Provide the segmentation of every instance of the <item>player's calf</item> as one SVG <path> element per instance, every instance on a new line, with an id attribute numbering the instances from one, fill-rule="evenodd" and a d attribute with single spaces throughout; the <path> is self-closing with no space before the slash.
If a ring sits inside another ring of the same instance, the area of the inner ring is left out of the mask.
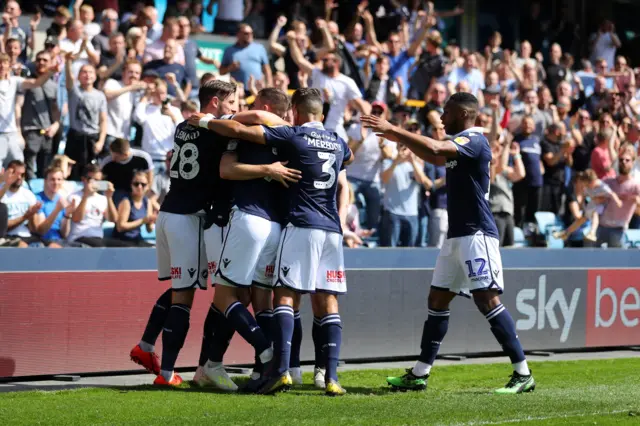
<path id="1" fill-rule="evenodd" d="M 171 298 L 172 290 L 168 289 L 160 296 L 154 305 L 141 340 L 130 352 L 130 357 L 133 361 L 142 366 L 148 371 L 153 374 L 159 374 L 160 370 L 160 362 L 155 352 L 155 344 L 167 318 L 171 304 Z"/>
<path id="2" fill-rule="evenodd" d="M 190 320 L 190 312 L 193 301 L 195 290 L 187 289 L 188 290 L 173 291 L 172 298 L 172 303 L 164 326 L 162 339 L 163 347 L 160 375 L 164 378 L 167 383 L 171 383 L 174 375 L 173 372 L 178 355 L 184 344 L 188 332 Z"/>

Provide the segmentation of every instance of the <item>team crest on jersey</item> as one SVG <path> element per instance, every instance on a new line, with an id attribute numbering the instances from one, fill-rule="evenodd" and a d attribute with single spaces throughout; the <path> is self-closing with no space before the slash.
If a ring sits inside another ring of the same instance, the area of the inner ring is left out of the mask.
<path id="1" fill-rule="evenodd" d="M 454 141 L 460 145 L 464 145 L 470 142 L 470 139 L 466 137 L 462 136 L 461 136 L 454 138 Z"/>
<path id="2" fill-rule="evenodd" d="M 239 140 L 235 139 L 230 141 L 229 142 L 227 146 L 227 150 L 229 151 L 233 151 L 237 149 L 238 141 Z"/>

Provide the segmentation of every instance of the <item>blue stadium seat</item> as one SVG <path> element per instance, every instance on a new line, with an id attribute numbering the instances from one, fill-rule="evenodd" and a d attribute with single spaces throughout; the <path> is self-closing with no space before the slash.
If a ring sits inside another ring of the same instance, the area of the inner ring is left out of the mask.
<path id="1" fill-rule="evenodd" d="M 34 194 L 38 194 L 44 190 L 44 179 L 40 178 L 35 178 L 28 181 L 28 185 L 30 189 Z"/>
<path id="2" fill-rule="evenodd" d="M 640 230 L 636 229 L 627 229 L 625 233 L 623 244 L 624 248 L 635 248 L 640 249 Z"/>
<path id="3" fill-rule="evenodd" d="M 105 221 L 102 226 L 104 234 L 104 238 L 111 238 L 113 234 L 113 232 L 115 228 L 115 223 L 111 222 Z"/>
<path id="4" fill-rule="evenodd" d="M 155 227 L 153 228 L 152 232 L 148 232 L 145 225 L 144 224 L 141 228 L 141 233 L 144 240 L 151 243 L 155 243 L 156 238 L 156 234 Z"/>
<path id="5" fill-rule="evenodd" d="M 517 227 L 514 227 L 514 246 L 517 247 L 524 247 L 528 245 L 528 243 L 525 237 L 524 232 L 521 228 Z"/>
<path id="6" fill-rule="evenodd" d="M 552 234 L 556 231 L 561 231 L 564 227 L 562 222 L 553 212 L 536 212 L 535 215 L 539 233 L 545 236 L 547 247 L 552 248 L 564 248 L 564 243 L 562 240 L 554 238 Z"/>

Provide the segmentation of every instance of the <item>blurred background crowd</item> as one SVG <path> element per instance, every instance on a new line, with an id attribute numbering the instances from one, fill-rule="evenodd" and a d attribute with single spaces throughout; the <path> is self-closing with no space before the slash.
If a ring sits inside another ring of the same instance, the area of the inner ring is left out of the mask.
<path id="1" fill-rule="evenodd" d="M 359 125 L 360 114 L 379 114 L 410 131 L 441 140 L 447 138 L 439 117 L 449 95 L 462 91 L 475 94 L 483 108 L 477 122 L 492 146 L 490 205 L 499 229 L 502 246 L 628 246 L 640 239 L 640 160 L 640 101 L 637 38 L 625 3 L 601 2 L 598 7 L 610 6 L 596 14 L 584 0 L 502 1 L 342 0 L 172 0 L 160 14 L 153 2 L 105 0 L 49 0 L 27 4 L 5 1 L 0 37 L 0 246 L 144 247 L 153 245 L 156 214 L 168 189 L 175 126 L 198 110 L 197 89 L 206 81 L 220 78 L 238 83 L 238 110 L 248 109 L 260 88 L 273 87 L 288 91 L 301 87 L 321 88 L 325 102 L 325 126 L 347 140 L 357 159 L 347 170 L 352 193 L 347 225 L 362 241 L 350 239 L 348 245 L 441 247 L 448 229 L 445 168 L 424 163 L 404 147 L 373 135 Z M 220 57 L 207 56 L 196 35 L 210 32 L 204 19 L 213 15 L 213 33 L 233 38 Z M 198 72 L 198 64 L 212 65 L 217 72 Z"/>

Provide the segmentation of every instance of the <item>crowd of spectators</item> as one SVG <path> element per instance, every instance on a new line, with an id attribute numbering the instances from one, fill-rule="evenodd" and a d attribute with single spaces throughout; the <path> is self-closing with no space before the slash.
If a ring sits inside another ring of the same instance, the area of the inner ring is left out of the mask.
<path id="1" fill-rule="evenodd" d="M 169 187 L 170 158 L 176 125 L 198 110 L 197 93 L 201 83 L 220 77 L 238 83 L 239 110 L 248 109 L 254 95 L 265 86 L 291 90 L 304 86 L 321 89 L 325 103 L 325 126 L 347 140 L 357 159 L 346 169 L 353 196 L 346 226 L 367 245 L 441 247 L 448 229 L 445 168 L 425 163 L 403 146 L 376 136 L 359 125 L 360 114 L 380 114 L 410 131 L 441 140 L 447 138 L 439 117 L 449 95 L 460 91 L 475 94 L 482 107 L 477 123 L 492 145 L 490 205 L 498 225 L 502 246 L 511 246 L 518 228 L 535 235 L 536 212 L 552 212 L 576 232 L 553 234 L 572 246 L 595 245 L 621 246 L 626 229 L 640 229 L 640 217 L 636 214 L 640 203 L 640 93 L 635 86 L 640 70 L 632 68 L 625 57 L 615 54 L 622 44 L 612 21 L 604 21 L 590 39 L 590 57 L 575 58 L 556 42 L 543 49 L 544 34 L 518 41 L 515 50 L 505 48 L 497 31 L 475 52 L 443 37 L 446 20 L 464 14 L 464 9 L 439 10 L 429 1 L 360 2 L 352 16 L 339 16 L 336 1 L 293 2 L 269 29 L 266 25 L 263 2 L 219 1 L 214 31 L 237 37 L 219 61 L 206 57 L 190 35 L 204 30 L 200 18 L 204 5 L 197 0 L 177 0 L 160 23 L 156 8 L 137 1 L 134 12 L 121 16 L 112 8 L 97 9 L 76 0 L 72 11 L 64 7 L 50 8 L 51 26 L 40 29 L 40 14 L 33 15 L 27 28 L 19 27 L 20 5 L 11 0 L 6 3 L 0 28 L 0 176 L 0 246 L 147 246 L 143 234 L 152 232 L 159 206 Z M 217 67 L 218 73 L 196 74 L 197 60 Z M 35 51 L 33 34 L 47 32 L 43 50 Z M 105 234 L 104 221 L 114 222 L 112 233 Z M 42 187 L 37 190 L 28 184 L 41 179 Z M 351 246 L 361 244 L 357 239 L 348 239 Z"/>

